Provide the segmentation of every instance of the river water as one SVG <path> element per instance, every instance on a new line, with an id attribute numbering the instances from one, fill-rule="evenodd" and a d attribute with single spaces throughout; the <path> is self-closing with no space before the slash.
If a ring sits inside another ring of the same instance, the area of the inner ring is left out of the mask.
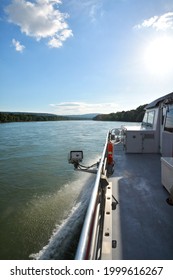
<path id="1" fill-rule="evenodd" d="M 95 163 L 100 159 L 108 130 L 126 124 L 119 122 L 74 121 L 59 121 L 55 122 L 29 122 L 0 124 L 0 259 L 11 259 L 15 260 L 30 259 L 74 259 L 75 240 L 77 244 L 77 239 L 75 232 L 80 229 L 92 188 L 95 175 L 92 175 L 74 171 L 73 166 L 68 163 L 68 153 L 72 150 L 83 150 L 84 156 L 83 164 L 89 165 Z"/>

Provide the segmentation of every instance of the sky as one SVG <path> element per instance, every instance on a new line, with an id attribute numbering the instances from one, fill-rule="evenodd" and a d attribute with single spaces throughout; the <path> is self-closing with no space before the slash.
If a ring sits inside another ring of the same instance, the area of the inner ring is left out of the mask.
<path id="1" fill-rule="evenodd" d="M 94 113 L 109 113 L 134 109 L 141 105 L 147 104 L 156 99 L 173 91 L 173 0 L 167 0 L 0 0 L 0 111 L 25 112 L 40 112 L 64 115 Z"/>

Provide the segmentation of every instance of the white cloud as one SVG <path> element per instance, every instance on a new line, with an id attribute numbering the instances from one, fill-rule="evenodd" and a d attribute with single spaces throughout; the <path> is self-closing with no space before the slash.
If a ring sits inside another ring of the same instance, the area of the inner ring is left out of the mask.
<path id="1" fill-rule="evenodd" d="M 49 40 L 48 45 L 49 47 L 54 48 L 58 48 L 62 46 L 62 43 L 58 38 L 54 37 L 53 38 Z"/>
<path id="2" fill-rule="evenodd" d="M 95 22 L 97 19 L 98 15 L 100 12 L 102 7 L 100 3 L 97 1 L 97 2 L 92 4 L 90 7 L 89 13 L 89 17 L 90 17 L 92 22 Z"/>
<path id="3" fill-rule="evenodd" d="M 152 27 L 157 21 L 159 17 L 157 16 L 153 16 L 155 17 L 152 17 L 148 19 L 144 20 L 142 24 L 137 26 L 138 28 L 147 27 Z"/>
<path id="4" fill-rule="evenodd" d="M 56 35 L 51 39 L 50 39 L 48 43 L 49 47 L 53 48 L 57 48 L 62 46 L 63 44 L 62 42 L 66 40 L 66 38 L 71 37 L 69 36 L 73 36 L 72 31 L 68 29 L 69 30 L 65 29 L 67 30 L 63 30 L 60 35 Z"/>
<path id="5" fill-rule="evenodd" d="M 52 107 L 53 107 L 57 114 L 62 115 L 79 114 L 98 113 L 107 113 L 116 112 L 118 107 L 117 104 L 113 103 L 94 103 L 76 102 L 61 102 L 63 103 L 51 104 L 49 105 Z"/>
<path id="6" fill-rule="evenodd" d="M 150 28 L 150 27 L 158 31 L 161 30 L 163 31 L 170 30 L 170 29 L 173 30 L 173 12 L 169 12 L 159 16 L 155 16 L 145 20 L 140 24 L 139 24 L 134 27 L 138 29 L 145 28 Z"/>
<path id="7" fill-rule="evenodd" d="M 44 38 L 48 38 L 49 42 L 48 41 L 48 46 L 57 48 L 62 46 L 62 42 L 68 38 L 73 35 L 72 30 L 70 30 L 66 21 L 68 15 L 60 12 L 58 8 L 58 4 L 62 4 L 60 0 L 37 0 L 33 1 L 19 0 L 12 0 L 11 4 L 7 6 L 5 10 L 8 16 L 8 21 L 19 26 L 22 33 L 24 33 L 28 36 L 33 37 L 37 40 L 39 40 Z"/>
<path id="8" fill-rule="evenodd" d="M 103 16 L 104 12 L 103 9 L 103 5 L 102 0 L 81 0 L 83 1 L 75 0 L 71 0 L 69 1 L 68 2 L 68 6 L 69 4 L 71 10 L 73 10 L 73 14 L 77 14 L 76 15 L 80 14 L 84 15 L 88 17 L 92 23 L 97 21 L 98 18 Z"/>
<path id="9" fill-rule="evenodd" d="M 12 39 L 12 43 L 16 50 L 16 51 L 20 52 L 24 52 L 23 51 L 25 48 L 25 46 L 23 45 L 18 41 L 14 39 Z"/>

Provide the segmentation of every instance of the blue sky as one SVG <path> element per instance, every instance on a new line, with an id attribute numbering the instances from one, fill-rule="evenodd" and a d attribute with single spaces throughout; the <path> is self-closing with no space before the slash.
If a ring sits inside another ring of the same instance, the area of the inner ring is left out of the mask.
<path id="1" fill-rule="evenodd" d="M 167 0 L 43 0 L 0 0 L 0 43 L 1 47 L 0 64 L 0 111 L 43 112 L 55 113 L 60 115 L 69 114 L 102 113 L 108 113 L 125 110 L 129 110 L 150 102 L 159 97 L 173 91 L 173 0 Z"/>

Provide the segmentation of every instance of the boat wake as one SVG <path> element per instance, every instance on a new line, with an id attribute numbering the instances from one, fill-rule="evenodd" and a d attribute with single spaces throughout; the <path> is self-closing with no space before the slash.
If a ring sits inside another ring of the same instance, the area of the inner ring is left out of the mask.
<path id="1" fill-rule="evenodd" d="M 40 260 L 57 260 L 74 259 L 77 246 L 79 240 L 80 234 L 82 228 L 83 222 L 91 194 L 93 188 L 94 178 L 92 175 L 85 185 L 84 185 L 75 205 L 71 210 L 67 218 L 63 220 L 61 224 L 57 226 L 52 235 L 47 245 L 41 249 L 38 253 L 30 255 L 30 258 Z"/>

